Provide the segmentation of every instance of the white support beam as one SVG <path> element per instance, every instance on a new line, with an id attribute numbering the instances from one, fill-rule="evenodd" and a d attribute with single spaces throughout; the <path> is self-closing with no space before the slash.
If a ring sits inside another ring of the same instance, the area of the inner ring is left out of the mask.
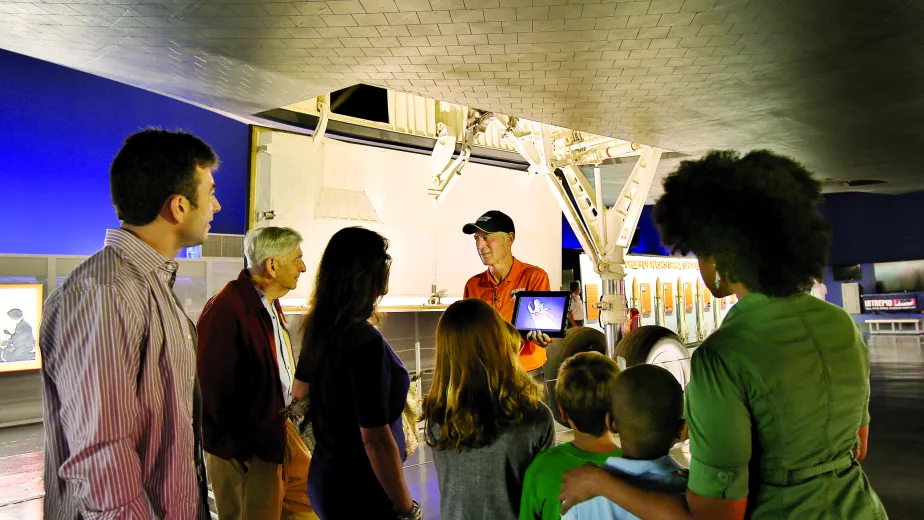
<path id="1" fill-rule="evenodd" d="M 553 172 L 546 172 L 546 177 L 555 198 L 585 253 L 595 262 L 600 255 L 597 249 L 597 243 L 594 237 L 584 225 L 582 219 L 585 212 L 572 204 L 564 187 Z"/>
<path id="2" fill-rule="evenodd" d="M 603 221 L 603 214 L 594 201 L 595 195 L 583 173 L 576 166 L 565 166 L 560 169 L 564 181 L 567 185 L 574 200 L 574 204 L 566 197 L 560 203 L 563 209 L 567 207 L 582 217 L 587 230 L 581 229 L 588 235 L 591 242 L 590 246 L 582 246 L 596 265 L 603 251 L 599 247 L 603 238 L 599 232 L 600 226 L 599 221 Z M 555 174 L 550 172 L 550 176 L 559 187 L 564 187 Z M 576 226 L 585 227 L 578 219 L 576 224 L 572 224 L 576 235 L 579 233 Z"/>
<path id="3" fill-rule="evenodd" d="M 325 94 L 325 95 L 317 97 L 317 109 L 319 113 L 319 119 L 312 136 L 312 146 L 315 151 L 319 148 L 325 134 L 330 116 L 331 112 L 330 107 L 331 107 L 330 94 Z"/>
<path id="4" fill-rule="evenodd" d="M 628 248 L 638 223 L 643 208 L 647 199 L 662 152 L 661 148 L 644 147 L 630 176 L 612 209 L 622 218 L 619 235 L 612 247 Z"/>
<path id="5" fill-rule="evenodd" d="M 270 188 L 272 184 L 272 177 L 273 131 L 258 131 L 256 138 L 257 144 L 254 165 L 255 170 L 253 178 L 254 186 L 253 227 L 258 227 L 270 225 L 262 221 L 272 220 L 275 216 L 272 201 L 272 194 Z"/>
<path id="6" fill-rule="evenodd" d="M 612 357 L 618 329 L 627 319 L 627 309 L 624 284 L 624 253 L 630 242 L 649 192 L 662 150 L 618 139 L 595 136 L 585 140 L 580 133 L 540 123 L 471 110 L 467 120 L 463 151 L 471 143 L 473 133 L 482 132 L 490 124 L 529 164 L 529 172 L 546 176 L 557 201 L 583 249 L 591 259 L 603 280 L 603 297 L 599 305 L 608 343 L 608 352 Z M 599 164 L 607 158 L 640 155 L 638 160 L 614 207 L 608 209 L 603 202 L 603 184 Z M 450 178 L 440 175 L 438 166 L 430 194 L 445 194 L 449 182 L 458 170 L 450 163 L 444 171 Z M 597 166 L 595 184 L 593 190 L 579 167 L 582 163 Z M 452 155 L 438 152 L 446 145 L 438 145 L 433 156 L 442 155 L 435 166 L 448 162 Z M 561 179 L 555 172 L 561 170 Z"/>
<path id="7" fill-rule="evenodd" d="M 464 129 L 461 150 L 456 158 L 452 159 L 456 142 L 455 136 L 449 134 L 440 136 L 431 155 L 432 161 L 431 171 L 433 171 L 432 184 L 427 192 L 439 202 L 443 198 L 462 169 L 470 158 L 476 135 L 485 131 L 486 126 L 496 121 L 495 115 L 490 112 L 484 112 L 469 108 L 464 123 Z"/>

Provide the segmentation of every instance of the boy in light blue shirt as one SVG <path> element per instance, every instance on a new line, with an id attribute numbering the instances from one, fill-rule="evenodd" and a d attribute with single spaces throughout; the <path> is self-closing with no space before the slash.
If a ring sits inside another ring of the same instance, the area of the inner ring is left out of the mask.
<path id="1" fill-rule="evenodd" d="M 684 440 L 686 436 L 686 426 L 683 416 L 683 390 L 671 373 L 661 367 L 645 364 L 629 368 L 616 377 L 612 390 L 611 429 L 619 434 L 623 457 L 610 457 L 604 464 L 605 470 L 645 489 L 683 494 L 687 488 L 687 480 L 677 475 L 680 468 L 669 455 L 669 451 L 678 440 Z M 563 516 L 561 520 L 629 520 L 638 518 L 604 497 L 595 497 L 587 501 L 575 505 Z"/>

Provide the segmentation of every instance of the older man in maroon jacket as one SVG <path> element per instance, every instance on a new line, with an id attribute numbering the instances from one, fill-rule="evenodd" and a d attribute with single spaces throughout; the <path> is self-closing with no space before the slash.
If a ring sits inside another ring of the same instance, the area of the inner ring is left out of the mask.
<path id="1" fill-rule="evenodd" d="M 307 474 L 310 456 L 292 423 L 286 418 L 285 409 L 291 404 L 294 361 L 291 344 L 279 299 L 296 287 L 300 274 L 306 270 L 300 246 L 302 237 L 289 228 L 267 227 L 250 231 L 245 238 L 245 253 L 249 267 L 208 302 L 199 321 L 198 370 L 203 397 L 203 435 L 207 469 L 221 520 L 273 520 L 283 518 L 317 518 L 311 510 L 307 494 Z"/>

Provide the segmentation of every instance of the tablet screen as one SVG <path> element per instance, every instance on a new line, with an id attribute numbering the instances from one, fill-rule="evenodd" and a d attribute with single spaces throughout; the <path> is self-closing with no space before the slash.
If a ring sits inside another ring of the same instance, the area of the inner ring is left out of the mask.
<path id="1" fill-rule="evenodd" d="M 563 336 L 570 304 L 570 293 L 566 291 L 522 291 L 516 294 L 513 325 L 521 332 L 540 331 L 553 337 L 559 337 Z"/>

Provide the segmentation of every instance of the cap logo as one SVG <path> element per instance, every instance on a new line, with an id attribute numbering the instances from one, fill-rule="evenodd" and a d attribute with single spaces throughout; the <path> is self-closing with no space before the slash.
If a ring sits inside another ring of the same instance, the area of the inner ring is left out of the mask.
<path id="1" fill-rule="evenodd" d="M 491 217 L 489 216 L 483 216 L 479 218 L 478 218 L 476 222 L 482 222 L 491 220 Z"/>

